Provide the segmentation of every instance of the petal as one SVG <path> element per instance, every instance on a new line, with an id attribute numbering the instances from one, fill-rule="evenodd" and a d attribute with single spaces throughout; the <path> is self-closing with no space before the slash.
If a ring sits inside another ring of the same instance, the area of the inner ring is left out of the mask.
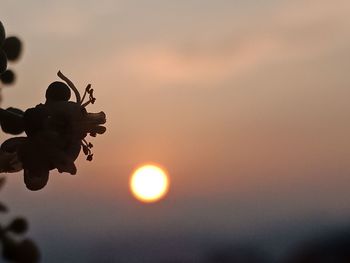
<path id="1" fill-rule="evenodd" d="M 89 131 L 89 133 L 98 134 L 102 134 L 106 132 L 106 127 L 102 126 L 94 126 L 96 127 L 92 127 Z"/>
<path id="2" fill-rule="evenodd" d="M 30 137 L 34 136 L 34 135 L 43 130 L 44 130 L 45 126 L 45 121 L 47 121 L 49 115 L 47 110 L 45 106 L 39 104 L 34 108 L 30 108 L 25 111 L 24 116 L 24 127 L 26 134 Z"/>
<path id="3" fill-rule="evenodd" d="M 0 112 L 0 117 L 1 127 L 4 132 L 16 135 L 22 133 L 24 130 L 24 122 L 23 113 L 21 110 L 14 108 L 9 108 L 5 110 L 1 109 Z"/>
<path id="4" fill-rule="evenodd" d="M 94 124 L 97 125 L 106 123 L 106 114 L 102 111 L 98 113 L 87 113 L 86 117 L 87 121 L 86 122 L 90 124 Z"/>
<path id="5" fill-rule="evenodd" d="M 66 172 L 71 174 L 74 175 L 76 174 L 77 170 L 77 169 L 73 161 L 68 159 L 62 159 L 58 160 L 55 160 L 54 165 L 60 173 Z"/>
<path id="6" fill-rule="evenodd" d="M 26 169 L 24 171 L 24 181 L 26 185 L 27 188 L 32 191 L 36 191 L 41 189 L 46 186 L 47 183 L 49 178 L 49 171 L 47 170 L 39 170 L 35 171 Z"/>
<path id="7" fill-rule="evenodd" d="M 1 150 L 6 152 L 11 153 L 17 152 L 19 148 L 27 139 L 26 137 L 13 137 L 15 138 L 11 138 L 2 143 L 2 144 L 0 147 Z"/>
<path id="8" fill-rule="evenodd" d="M 28 169 L 32 171 L 34 171 L 47 170 L 42 168 L 44 167 L 49 167 L 49 162 L 48 164 L 47 156 L 43 155 L 42 151 L 37 144 L 32 141 L 33 140 L 29 140 L 19 149 L 18 154 L 19 158 L 23 164 L 24 169 Z"/>

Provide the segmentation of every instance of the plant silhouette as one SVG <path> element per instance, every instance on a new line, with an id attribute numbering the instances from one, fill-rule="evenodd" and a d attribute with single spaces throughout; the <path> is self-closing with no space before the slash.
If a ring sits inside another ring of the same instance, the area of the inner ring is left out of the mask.
<path id="1" fill-rule="evenodd" d="M 18 135 L 25 132 L 26 136 L 10 138 L 3 143 L 0 148 L 0 172 L 6 172 L 10 173 L 24 170 L 24 182 L 28 189 L 34 191 L 42 189 L 48 182 L 50 170 L 56 169 L 61 173 L 65 172 L 76 175 L 77 169 L 74 163 L 82 148 L 88 162 L 93 159 L 92 149 L 93 145 L 85 140 L 86 136 L 89 135 L 94 137 L 98 134 L 102 134 L 107 130 L 103 125 L 106 121 L 106 116 L 104 112 L 94 113 L 90 113 L 85 109 L 90 103 L 92 104 L 96 101 L 90 84 L 88 84 L 82 97 L 71 80 L 59 71 L 57 76 L 65 82 L 57 81 L 50 84 L 46 91 L 46 101 L 24 111 L 16 108 L 0 109 L 0 122 L 2 130 L 6 133 L 14 135 Z M 21 45 L 18 39 L 14 37 L 3 39 L 1 67 L 5 82 L 9 82 L 11 73 L 6 70 L 6 66 L 7 60 L 11 61 L 19 57 Z M 70 101 L 72 90 L 75 96 L 75 101 Z"/>
<path id="2" fill-rule="evenodd" d="M 8 224 L 0 224 L 0 241 L 2 248 L 1 253 L 4 260 L 17 263 L 36 263 L 40 261 L 40 252 L 38 247 L 34 241 L 24 236 L 28 229 L 28 224 L 26 219 L 22 217 L 16 217 Z M 11 36 L 6 38 L 5 30 L 0 20 L 0 80 L 3 85 L 13 84 L 15 80 L 15 73 L 11 70 L 7 68 L 9 62 L 17 61 L 21 54 L 22 48 L 22 43 L 17 37 Z M 4 152 L 0 148 L 0 172 L 15 171 L 19 171 L 21 168 L 20 163 L 15 164 L 14 154 Z M 6 131 L 13 134 L 17 134 L 21 132 L 18 128 L 16 120 L 18 118 L 12 118 L 8 119 L 8 114 L 5 115 L 4 120 L 2 120 L 3 114 L 0 114 L 0 123 Z M 9 112 L 15 116 L 19 115 L 23 112 L 12 107 L 5 110 L 1 110 L 1 112 Z M 4 204 L 0 202 L 0 213 L 7 213 L 9 209 Z M 5 181 L 5 177 L 0 177 L 0 189 L 4 187 Z"/>
<path id="3" fill-rule="evenodd" d="M 28 189 L 35 191 L 41 189 L 47 184 L 50 170 L 56 169 L 61 173 L 65 172 L 76 175 L 77 169 L 74 163 L 82 149 L 88 161 L 93 159 L 92 149 L 93 145 L 85 139 L 87 135 L 94 136 L 105 133 L 106 129 L 103 125 L 106 121 L 106 116 L 104 112 L 90 113 L 85 109 L 90 103 L 92 104 L 96 101 L 90 83 L 86 88 L 82 97 L 71 80 L 59 71 L 57 76 L 63 81 L 55 81 L 48 86 L 45 96 L 46 101 L 24 111 L 13 107 L 5 109 L 0 108 L 0 124 L 3 132 L 13 135 L 18 135 L 25 132 L 26 136 L 13 137 L 0 144 L 0 172 L 12 173 L 24 170 L 24 181 Z M 40 252 L 33 240 L 23 237 L 28 228 L 27 222 L 22 216 L 14 219 L 7 225 L 0 225 L 0 239 L 3 259 L 10 262 L 25 263 L 35 263 L 40 261 Z M 14 83 L 16 76 L 13 70 L 7 68 L 11 63 L 17 61 L 21 57 L 22 44 L 18 37 L 12 36 L 6 37 L 5 28 L 0 20 L 0 84 L 6 86 Z M 0 212 L 4 213 L 9 211 L 4 204 L 0 203 Z M 0 178 L 0 188 L 4 186 L 5 178 Z M 76 101 L 70 101 L 72 90 Z"/>
<path id="4" fill-rule="evenodd" d="M 8 66 L 19 59 L 21 55 L 22 51 L 22 42 L 16 36 L 12 36 L 6 37 L 5 28 L 0 20 L 0 84 L 7 86 L 15 83 L 16 75 L 13 70 L 9 69 Z M 0 94 L 0 103 L 2 99 Z"/>
<path id="5" fill-rule="evenodd" d="M 28 229 L 28 224 L 26 219 L 22 217 L 15 217 L 9 224 L 5 225 L 0 224 L 0 240 L 2 247 L 2 255 L 3 259 L 10 262 L 23 263 L 34 263 L 39 262 L 40 258 L 40 254 L 39 249 L 33 240 L 23 237 Z M 8 208 L 2 203 L 0 203 L 0 213 L 4 213 L 8 212 Z M 0 180 L 0 188 L 4 187 L 5 179 L 3 176 Z"/>

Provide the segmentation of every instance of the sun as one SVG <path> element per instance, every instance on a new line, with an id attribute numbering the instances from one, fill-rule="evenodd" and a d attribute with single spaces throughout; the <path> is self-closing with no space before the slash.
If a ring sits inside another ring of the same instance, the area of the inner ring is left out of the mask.
<path id="1" fill-rule="evenodd" d="M 164 170 L 158 166 L 152 164 L 148 164 L 140 167 L 136 169 L 133 173 L 130 178 L 130 189 L 135 198 L 143 202 L 148 203 L 155 202 L 163 198 L 167 193 L 169 189 L 169 180 L 168 176 Z"/>

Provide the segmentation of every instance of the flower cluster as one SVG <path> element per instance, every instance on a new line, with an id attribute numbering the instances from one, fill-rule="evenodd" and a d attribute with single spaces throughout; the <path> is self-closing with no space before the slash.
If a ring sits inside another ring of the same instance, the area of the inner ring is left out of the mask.
<path id="1" fill-rule="evenodd" d="M 39 262 L 40 258 L 40 254 L 39 250 L 37 246 L 31 239 L 27 238 L 23 238 L 28 229 L 28 224 L 26 219 L 22 217 L 17 217 L 8 224 L 6 226 L 0 225 L 0 242 L 2 246 L 2 255 L 3 259 L 10 262 L 23 263 L 35 263 Z M 8 212 L 8 208 L 2 203 L 0 203 L 0 212 L 4 213 Z M 4 186 L 5 180 L 3 176 L 0 180 L 0 187 Z"/>
<path id="2" fill-rule="evenodd" d="M 19 59 L 22 49 L 22 44 L 20 40 L 16 37 L 14 36 L 6 37 L 5 30 L 0 20 L 0 80 L 4 85 L 8 85 L 14 83 L 15 79 L 15 74 L 11 69 L 7 69 L 8 63 L 9 62 L 13 62 Z"/>
<path id="3" fill-rule="evenodd" d="M 76 174 L 77 170 L 74 163 L 82 148 L 87 160 L 91 161 L 93 157 L 92 150 L 93 145 L 85 140 L 87 135 L 94 136 L 105 133 L 106 129 L 103 125 L 106 121 L 106 116 L 104 112 L 94 113 L 87 112 L 86 106 L 95 102 L 93 91 L 90 84 L 86 87 L 84 95 L 82 97 L 73 83 L 59 71 L 58 76 L 65 82 L 57 81 L 50 84 L 46 91 L 46 100 L 44 104 L 39 104 L 33 108 L 29 108 L 24 112 L 16 108 L 0 109 L 0 119 L 1 127 L 4 132 L 16 135 L 25 132 L 27 136 L 10 138 L 3 143 L 0 148 L 0 171 L 9 172 L 15 172 L 24 169 L 24 181 L 28 189 L 35 191 L 43 188 L 48 182 L 50 170 L 56 169 L 61 173 L 66 172 L 72 174 Z M 71 89 L 73 92 L 77 101 L 70 101 L 71 93 Z"/>

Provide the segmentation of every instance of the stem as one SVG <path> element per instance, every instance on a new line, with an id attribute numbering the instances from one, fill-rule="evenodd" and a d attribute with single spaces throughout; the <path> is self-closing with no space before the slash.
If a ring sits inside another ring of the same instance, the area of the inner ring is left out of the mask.
<path id="1" fill-rule="evenodd" d="M 57 74 L 58 77 L 65 81 L 68 85 L 73 91 L 76 97 L 77 103 L 81 104 L 81 99 L 80 94 L 76 87 L 75 86 L 72 81 L 69 80 L 66 76 L 62 74 L 60 70 Z"/>
<path id="2" fill-rule="evenodd" d="M 86 88 L 83 96 L 81 100 L 81 102 L 82 104 L 88 92 L 89 89 L 90 91 L 91 84 L 88 84 Z"/>

